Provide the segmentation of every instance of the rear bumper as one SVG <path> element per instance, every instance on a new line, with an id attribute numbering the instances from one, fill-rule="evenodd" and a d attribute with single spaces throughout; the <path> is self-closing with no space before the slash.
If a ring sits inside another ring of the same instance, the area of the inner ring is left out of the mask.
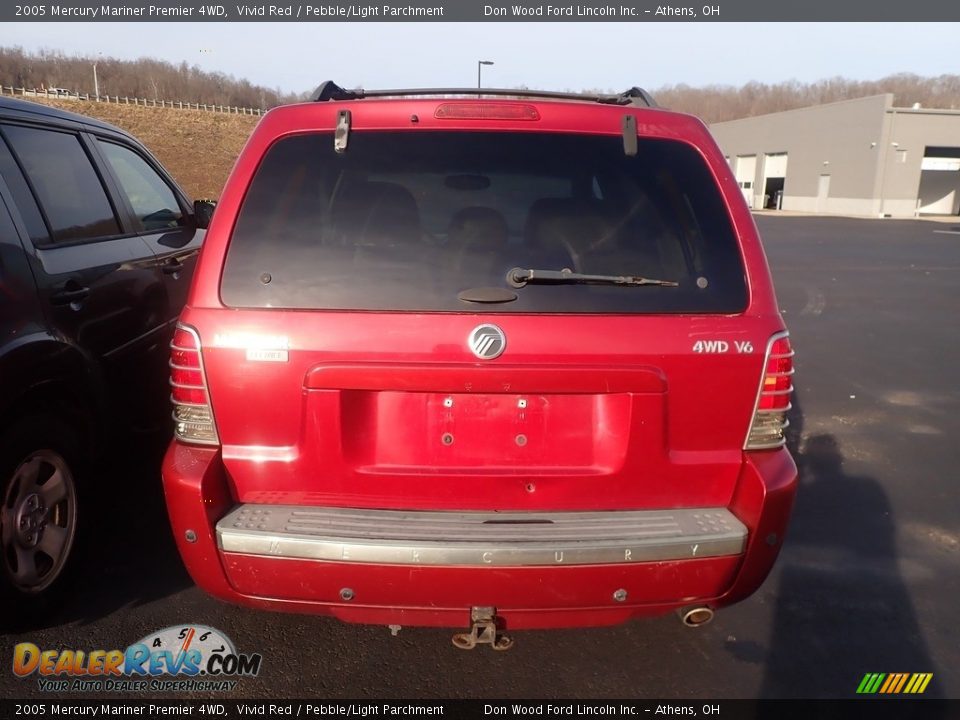
<path id="1" fill-rule="evenodd" d="M 179 550 L 194 581 L 206 591 L 230 602 L 268 609 L 333 615 L 347 622 L 468 627 L 471 606 L 494 606 L 502 622 L 509 628 L 559 627 L 613 624 L 690 605 L 724 606 L 750 595 L 764 581 L 781 547 L 797 484 L 797 469 L 786 450 L 749 453 L 730 506 L 725 509 L 632 512 L 607 514 L 625 523 L 603 522 L 603 513 L 542 514 L 546 518 L 562 517 L 564 522 L 536 525 L 533 533 L 489 521 L 491 513 L 456 513 L 457 534 L 436 523 L 455 514 L 331 510 L 235 505 L 217 450 L 172 443 L 164 462 L 163 478 L 168 507 Z M 626 590 L 626 600 L 613 598 L 618 590 Z M 592 538 L 586 546 L 576 538 Z"/>
<path id="2" fill-rule="evenodd" d="M 552 567 L 576 565 L 599 565 L 708 558 L 742 554 L 747 538 L 747 528 L 725 508 L 606 512 L 558 512 L 548 513 L 413 511 L 246 504 L 237 506 L 216 525 L 218 546 L 223 552 L 277 559 L 316 560 L 368 565 L 397 565 L 453 567 Z"/>

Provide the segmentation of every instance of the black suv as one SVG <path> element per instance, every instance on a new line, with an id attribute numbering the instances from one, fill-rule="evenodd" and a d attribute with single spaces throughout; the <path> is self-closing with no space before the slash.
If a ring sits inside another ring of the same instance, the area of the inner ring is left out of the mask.
<path id="1" fill-rule="evenodd" d="M 37 599 L 49 596 L 61 583 L 76 543 L 78 526 L 86 523 L 90 510 L 84 495 L 93 484 L 92 462 L 119 430 L 148 425 L 168 409 L 166 375 L 167 346 L 187 291 L 211 207 L 192 203 L 142 144 L 120 129 L 83 116 L 27 102 L 0 97 L 0 503 L 0 606 L 7 600 L 20 609 L 38 607 Z"/>

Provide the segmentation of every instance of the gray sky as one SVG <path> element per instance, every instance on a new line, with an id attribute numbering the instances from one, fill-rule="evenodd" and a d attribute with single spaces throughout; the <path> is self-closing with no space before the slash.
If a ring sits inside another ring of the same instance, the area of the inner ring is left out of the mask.
<path id="1" fill-rule="evenodd" d="M 633 85 L 654 88 L 669 84 L 740 84 L 750 81 L 775 82 L 792 79 L 809 81 L 841 75 L 852 79 L 873 79 L 899 72 L 933 75 L 956 72 L 957 24 L 725 23 L 490 23 L 222 23 L 121 24 L 21 23 L 0 26 L 0 45 L 55 49 L 71 54 L 105 55 L 128 59 L 144 56 L 189 63 L 290 92 L 310 90 L 323 80 L 332 78 L 344 87 L 472 86 L 476 81 L 477 59 L 492 59 L 496 65 L 484 68 L 484 85 L 578 90 L 589 88 L 621 90 Z"/>

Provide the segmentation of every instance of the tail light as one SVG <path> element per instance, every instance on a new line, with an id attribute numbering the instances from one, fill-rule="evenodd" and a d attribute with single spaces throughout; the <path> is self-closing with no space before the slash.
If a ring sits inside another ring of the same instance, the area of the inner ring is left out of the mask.
<path id="1" fill-rule="evenodd" d="M 212 445 L 220 444 L 215 424 L 202 362 L 199 337 L 195 330 L 186 326 L 178 325 L 171 343 L 170 375 L 171 397 L 173 405 L 174 433 L 176 438 L 185 442 Z"/>
<path id="2" fill-rule="evenodd" d="M 785 442 L 785 430 L 789 424 L 786 416 L 791 407 L 790 399 L 793 388 L 792 382 L 794 354 L 786 331 L 772 335 L 766 350 L 763 374 L 755 407 L 755 411 L 745 444 L 745 449 L 750 450 L 775 448 L 783 446 Z"/>

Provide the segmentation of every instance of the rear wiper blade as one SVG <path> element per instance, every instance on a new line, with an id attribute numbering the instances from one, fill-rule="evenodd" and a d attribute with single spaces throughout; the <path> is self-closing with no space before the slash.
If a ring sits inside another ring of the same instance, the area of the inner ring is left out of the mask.
<path id="1" fill-rule="evenodd" d="M 567 283 L 600 284 L 634 286 L 650 286 L 679 287 L 679 282 L 635 276 L 597 275 L 574 272 L 567 268 L 560 270 L 531 269 L 515 267 L 507 273 L 507 281 L 512 287 L 521 288 L 530 283 L 557 284 Z"/>

